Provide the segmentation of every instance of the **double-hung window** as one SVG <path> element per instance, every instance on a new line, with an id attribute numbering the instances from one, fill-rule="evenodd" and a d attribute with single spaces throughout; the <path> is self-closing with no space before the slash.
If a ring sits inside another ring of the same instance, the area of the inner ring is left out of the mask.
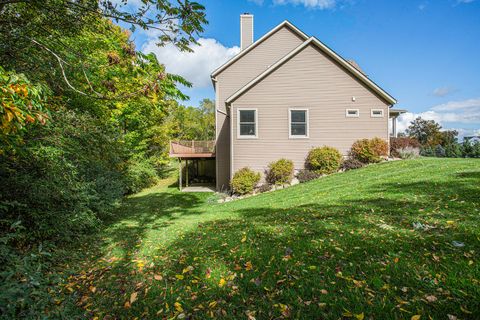
<path id="1" fill-rule="evenodd" d="M 289 111 L 289 138 L 308 138 L 309 131 L 308 124 L 308 109 L 296 108 L 290 108 Z"/>
<path id="2" fill-rule="evenodd" d="M 238 138 L 257 138 L 258 132 L 257 109 L 238 109 L 237 117 L 238 125 Z"/>

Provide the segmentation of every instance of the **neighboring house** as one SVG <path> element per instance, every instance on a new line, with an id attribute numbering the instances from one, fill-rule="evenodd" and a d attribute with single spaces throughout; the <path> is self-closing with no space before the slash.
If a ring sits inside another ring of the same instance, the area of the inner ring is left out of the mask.
<path id="1" fill-rule="evenodd" d="M 316 38 L 308 36 L 289 22 L 284 21 L 254 43 L 253 38 L 253 16 L 247 13 L 240 16 L 241 26 L 241 52 L 214 71 L 211 75 L 216 94 L 216 148 L 212 155 L 216 160 L 216 190 L 228 189 L 230 180 L 235 172 L 246 166 L 263 174 L 269 163 L 282 158 L 292 159 L 297 170 L 303 169 L 306 156 L 311 148 L 325 145 L 338 148 L 345 156 L 354 141 L 363 138 L 379 137 L 388 141 L 392 129 L 395 136 L 395 118 L 404 111 L 390 109 L 397 102 L 394 98 L 370 79 L 355 62 L 345 60 Z"/>

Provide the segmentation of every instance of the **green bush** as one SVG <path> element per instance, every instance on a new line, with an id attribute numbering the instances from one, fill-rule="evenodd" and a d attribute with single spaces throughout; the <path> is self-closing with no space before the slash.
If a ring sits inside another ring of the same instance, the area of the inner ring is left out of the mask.
<path id="1" fill-rule="evenodd" d="M 332 147 L 324 146 L 324 147 L 312 149 L 309 153 L 306 160 L 306 165 L 308 169 L 314 171 L 319 174 L 329 174 L 338 171 L 341 165 L 342 161 L 342 156 L 340 152 L 336 149 Z"/>
<path id="2" fill-rule="evenodd" d="M 139 161 L 134 161 L 128 166 L 125 179 L 126 181 L 127 193 L 135 193 L 140 191 L 145 188 L 153 185 L 158 181 L 158 177 L 157 172 L 155 168 L 151 162 L 147 160 L 143 160 Z"/>
<path id="3" fill-rule="evenodd" d="M 385 140 L 378 138 L 374 138 L 372 139 L 363 139 L 355 141 L 350 150 L 350 157 L 358 160 L 365 164 L 372 163 L 376 163 L 382 161 L 382 158 L 388 156 L 388 144 Z"/>
<path id="4" fill-rule="evenodd" d="M 291 183 L 294 175 L 294 166 L 293 161 L 286 159 L 280 159 L 280 160 L 273 162 L 269 164 L 268 169 L 266 176 L 266 181 L 271 184 L 278 184 L 282 185 Z"/>
<path id="5" fill-rule="evenodd" d="M 255 187 L 258 183 L 261 176 L 260 174 L 246 167 L 239 170 L 235 173 L 233 178 L 231 182 L 231 186 L 233 190 L 233 192 L 241 195 L 245 194 L 252 193 Z"/>

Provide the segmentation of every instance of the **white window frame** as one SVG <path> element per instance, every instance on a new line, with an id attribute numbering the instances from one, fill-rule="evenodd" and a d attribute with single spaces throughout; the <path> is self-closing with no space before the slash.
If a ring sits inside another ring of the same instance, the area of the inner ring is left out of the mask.
<path id="1" fill-rule="evenodd" d="M 309 109 L 304 107 L 301 107 L 297 108 L 289 108 L 288 111 L 288 123 L 289 139 L 308 139 L 309 137 L 309 127 L 310 129 L 309 121 Z M 305 111 L 306 115 L 304 116 L 306 116 L 305 121 L 306 119 L 306 135 L 292 135 L 291 130 L 291 126 L 292 122 L 291 121 L 291 112 L 293 111 Z"/>
<path id="2" fill-rule="evenodd" d="M 353 109 L 347 108 L 345 111 L 345 116 L 349 118 L 358 118 L 360 114 L 359 109 Z M 349 114 L 349 111 L 354 111 L 357 113 L 354 115 Z"/>
<path id="3" fill-rule="evenodd" d="M 382 109 L 371 109 L 371 117 L 374 118 L 384 118 L 384 110 Z M 374 114 L 374 112 L 378 112 L 379 111 L 382 113 L 379 115 Z"/>
<path id="4" fill-rule="evenodd" d="M 245 107 L 247 108 L 237 108 L 237 139 L 257 139 L 258 137 L 258 109 L 256 108 L 249 108 Z M 255 113 L 255 135 L 241 135 L 240 132 L 240 112 L 243 111 L 254 111 Z"/>

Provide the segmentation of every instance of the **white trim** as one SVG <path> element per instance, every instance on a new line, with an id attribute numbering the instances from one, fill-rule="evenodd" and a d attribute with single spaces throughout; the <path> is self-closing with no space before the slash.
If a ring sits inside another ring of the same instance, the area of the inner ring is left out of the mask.
<path id="1" fill-rule="evenodd" d="M 242 108 L 237 108 L 237 126 L 236 130 L 237 134 L 237 139 L 258 139 L 259 134 L 258 133 L 258 109 L 256 108 L 240 107 Z M 255 135 L 240 135 L 240 111 L 255 111 Z"/>
<path id="2" fill-rule="evenodd" d="M 233 177 L 233 171 L 234 165 L 233 161 L 234 157 L 234 150 L 233 145 L 234 147 L 233 138 L 233 119 L 232 108 L 230 108 L 230 115 L 229 119 L 230 131 L 229 144 L 230 142 L 230 162 L 229 179 L 229 183 L 230 183 Z"/>
<path id="3" fill-rule="evenodd" d="M 309 109 L 304 107 L 300 108 L 301 107 L 297 108 L 289 108 L 288 111 L 288 125 L 289 139 L 308 139 L 309 137 L 309 127 L 310 129 L 309 120 Z M 306 126 L 306 135 L 292 135 L 291 132 L 291 111 L 305 111 L 306 115 L 305 114 Z"/>
<path id="4" fill-rule="evenodd" d="M 311 37 L 295 49 L 274 64 L 262 73 L 225 100 L 227 104 L 231 103 L 244 93 L 279 67 L 288 60 L 297 54 L 308 45 L 312 43 L 318 48 L 350 72 L 361 81 L 382 97 L 384 99 L 391 104 L 395 104 L 397 101 L 385 91 L 382 89 L 371 80 L 336 53 L 314 37 Z"/>
<path id="5" fill-rule="evenodd" d="M 360 115 L 359 109 L 356 109 L 349 108 L 345 109 L 345 116 L 348 118 L 358 118 Z M 350 111 L 355 111 L 356 113 L 355 115 L 349 114 Z"/>
<path id="6" fill-rule="evenodd" d="M 372 109 L 370 110 L 371 112 L 370 116 L 373 118 L 383 118 L 384 116 L 384 110 L 382 109 Z M 379 115 L 375 115 L 374 112 L 378 112 L 379 111 L 382 113 Z"/>
<path id="7" fill-rule="evenodd" d="M 243 50 L 242 49 L 239 53 L 224 64 L 212 72 L 211 77 L 213 78 L 215 77 L 224 70 L 236 61 L 249 52 L 272 35 L 282 28 L 282 27 L 287 26 L 299 36 L 305 40 L 307 40 L 308 36 L 291 23 L 289 21 L 285 20 L 267 33 L 259 39 Z M 241 47 L 241 42 L 240 45 Z"/>

